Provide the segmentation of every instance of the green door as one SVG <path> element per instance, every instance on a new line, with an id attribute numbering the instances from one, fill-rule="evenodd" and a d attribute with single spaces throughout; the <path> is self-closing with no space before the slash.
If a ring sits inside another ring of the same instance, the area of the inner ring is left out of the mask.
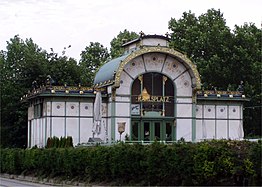
<path id="1" fill-rule="evenodd" d="M 140 141 L 149 142 L 157 140 L 158 141 L 171 141 L 175 140 L 175 128 L 173 125 L 172 121 L 152 120 L 140 120 L 142 121 L 136 120 L 138 121 L 132 121 L 131 134 L 132 134 L 131 139 L 133 141 Z"/>

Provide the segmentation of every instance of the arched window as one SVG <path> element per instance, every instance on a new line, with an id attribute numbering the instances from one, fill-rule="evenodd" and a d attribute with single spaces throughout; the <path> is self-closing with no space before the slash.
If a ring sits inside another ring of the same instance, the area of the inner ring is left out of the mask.
<path id="1" fill-rule="evenodd" d="M 174 86 L 172 80 L 171 80 L 163 74 L 154 72 L 150 72 L 139 76 L 134 80 L 131 93 L 132 93 L 131 100 L 132 104 L 131 109 L 131 115 L 151 116 L 157 116 L 162 117 L 166 116 L 173 117 L 174 115 Z"/>

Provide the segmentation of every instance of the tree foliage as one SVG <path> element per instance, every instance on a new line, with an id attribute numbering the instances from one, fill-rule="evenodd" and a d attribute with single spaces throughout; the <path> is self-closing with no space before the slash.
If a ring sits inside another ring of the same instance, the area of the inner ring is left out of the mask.
<path id="1" fill-rule="evenodd" d="M 90 45 L 86 47 L 84 51 L 81 52 L 81 57 L 79 65 L 80 65 L 81 73 L 81 83 L 87 85 L 91 86 L 93 83 L 94 78 L 95 74 L 99 67 L 107 61 L 109 57 L 109 54 L 107 48 L 106 48 L 101 44 L 97 42 L 93 43 L 94 42 L 90 42 Z"/>
<path id="2" fill-rule="evenodd" d="M 32 89 L 32 84 L 34 81 L 34 87 L 38 87 L 45 83 L 47 76 L 49 75 L 54 79 L 56 84 L 62 84 L 66 83 L 71 84 L 78 84 L 80 80 L 79 75 L 79 71 L 77 63 L 74 59 L 63 56 L 59 56 L 53 52 L 49 54 L 30 39 L 22 40 L 18 35 L 11 39 L 7 43 L 6 51 L 2 50 L 0 54 L 1 80 L 1 145 L 5 147 L 26 147 L 27 127 L 27 103 L 21 102 L 20 98 L 28 91 Z"/>
<path id="3" fill-rule="evenodd" d="M 184 12 L 182 18 L 177 20 L 173 18 L 169 21 L 169 29 L 172 31 L 171 36 L 171 45 L 173 48 L 177 48 L 185 52 L 197 66 L 201 76 L 201 80 L 204 88 L 209 89 L 215 87 L 222 90 L 236 90 L 241 81 L 243 81 L 245 93 L 252 100 L 248 103 L 245 103 L 245 106 L 255 106 L 257 107 L 251 110 L 248 107 L 245 113 L 245 124 L 249 125 L 245 129 L 247 135 L 252 131 L 256 134 L 261 134 L 261 107 L 261 42 L 262 34 L 261 29 L 256 28 L 255 24 L 244 24 L 244 26 L 236 26 L 232 32 L 229 27 L 228 27 L 222 13 L 218 10 L 211 9 L 197 18 L 193 12 Z"/>
<path id="4" fill-rule="evenodd" d="M 139 37 L 139 35 L 137 33 L 133 32 L 131 32 L 125 29 L 122 33 L 120 30 L 120 33 L 110 42 L 111 46 L 110 51 L 111 58 L 116 58 L 122 55 L 124 51 L 124 49 L 122 47 L 123 44 Z"/>

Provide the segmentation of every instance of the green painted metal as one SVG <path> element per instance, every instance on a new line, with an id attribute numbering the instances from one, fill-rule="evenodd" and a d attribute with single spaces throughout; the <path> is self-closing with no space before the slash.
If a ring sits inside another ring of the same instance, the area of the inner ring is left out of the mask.
<path id="1" fill-rule="evenodd" d="M 115 105 L 115 101 L 112 100 L 111 107 L 111 137 L 110 141 L 115 141 L 115 125 L 116 121 L 115 116 L 116 116 Z"/>
<path id="2" fill-rule="evenodd" d="M 192 142 L 195 142 L 196 140 L 196 105 L 194 102 L 192 105 Z"/>

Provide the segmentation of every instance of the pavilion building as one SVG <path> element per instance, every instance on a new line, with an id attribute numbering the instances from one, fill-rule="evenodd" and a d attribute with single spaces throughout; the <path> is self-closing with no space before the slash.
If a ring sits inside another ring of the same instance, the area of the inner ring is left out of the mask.
<path id="1" fill-rule="evenodd" d="M 243 139 L 243 102 L 247 100 L 243 92 L 231 91 L 201 90 L 201 81 L 196 65 L 184 54 L 169 47 L 168 37 L 156 35 L 141 35 L 140 37 L 123 45 L 125 51 L 123 55 L 104 64 L 97 73 L 94 80 L 94 87 L 90 88 L 83 87 L 57 86 L 47 85 L 32 91 L 22 98 L 30 103 L 28 110 L 28 148 L 36 145 L 40 147 L 45 146 L 48 137 L 63 137 L 72 136 L 74 145 L 84 143 L 93 139 L 100 140 L 105 143 L 112 143 L 118 140 L 124 140 L 144 142 L 160 141 L 165 142 L 172 142 L 182 139 L 193 142 L 208 139 Z"/>

